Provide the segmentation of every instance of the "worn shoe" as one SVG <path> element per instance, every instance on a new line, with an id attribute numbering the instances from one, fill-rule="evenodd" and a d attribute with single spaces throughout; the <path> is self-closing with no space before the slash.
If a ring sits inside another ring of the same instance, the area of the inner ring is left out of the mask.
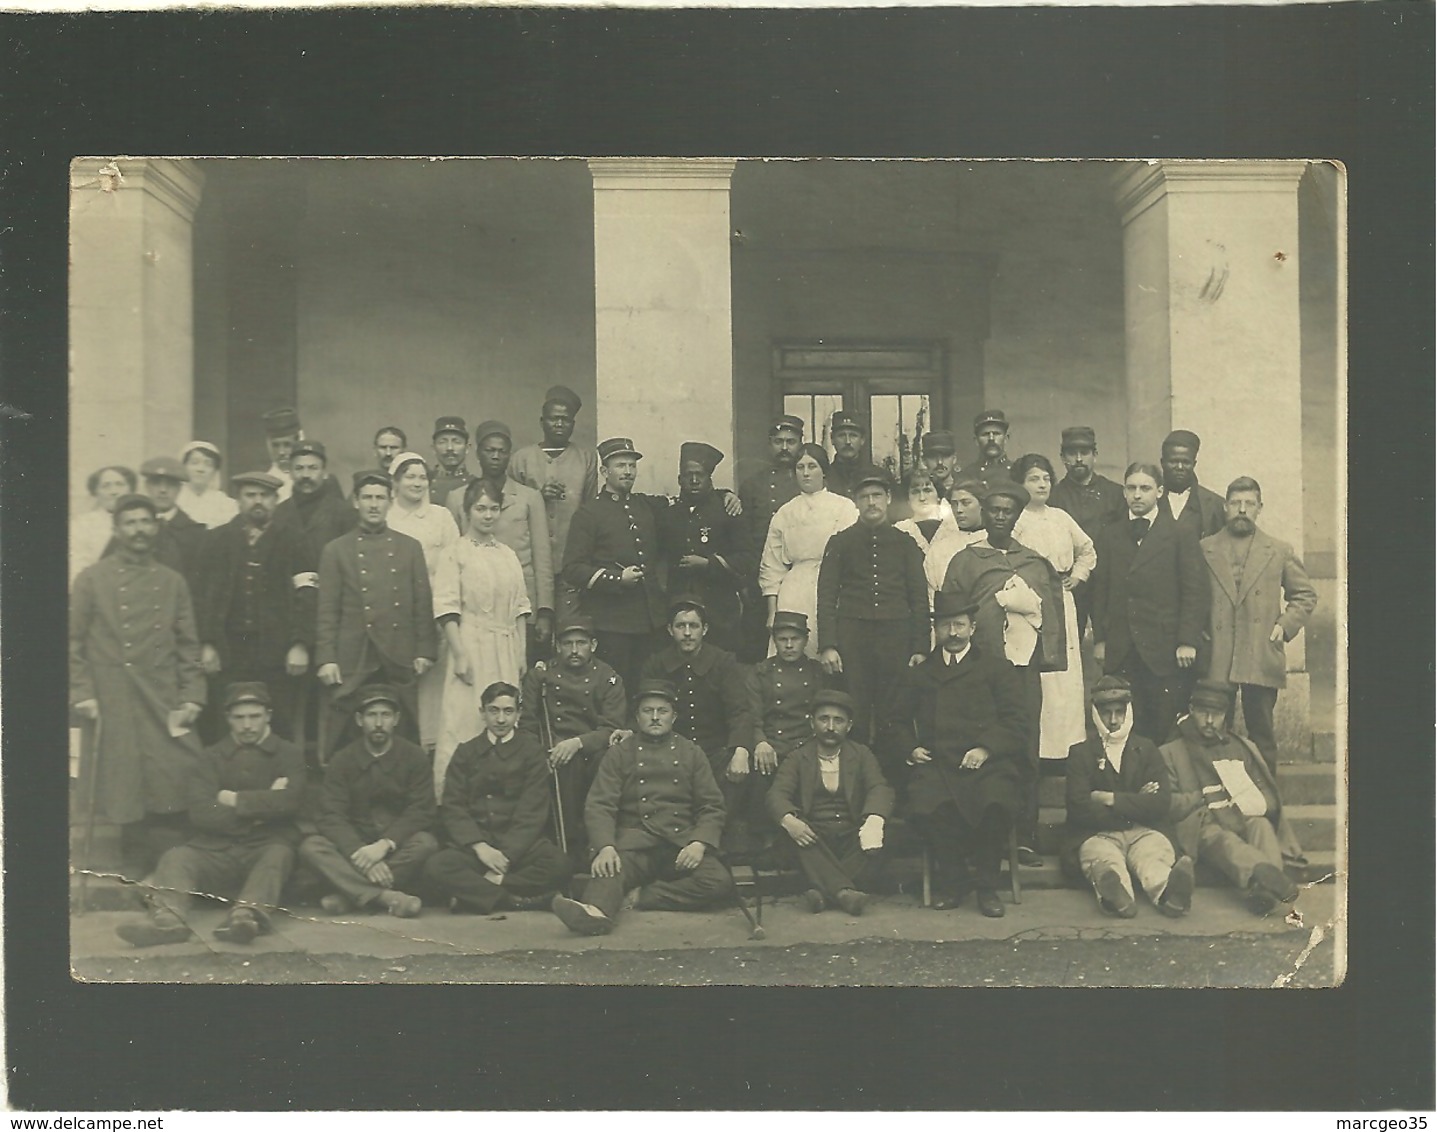
<path id="1" fill-rule="evenodd" d="M 1116 871 L 1109 869 L 1100 874 L 1095 883 L 1100 909 L 1108 914 L 1122 918 L 1134 918 L 1137 913 L 1136 902 L 1126 889 L 1120 876 Z"/>
<path id="2" fill-rule="evenodd" d="M 239 944 L 247 944 L 253 941 L 260 932 L 260 926 L 255 916 L 247 910 L 242 909 L 232 912 L 226 921 L 214 930 L 214 937 L 224 942 Z"/>
<path id="3" fill-rule="evenodd" d="M 516 896 L 510 893 L 508 906 L 511 910 L 520 911 L 540 911 L 550 909 L 557 893 L 551 892 L 543 894 L 530 896 Z"/>
<path id="4" fill-rule="evenodd" d="M 960 906 L 965 899 L 968 890 L 961 889 L 956 891 L 935 894 L 930 905 L 931 909 L 939 911 L 949 910 Z"/>
<path id="5" fill-rule="evenodd" d="M 589 936 L 608 934 L 614 926 L 613 921 L 598 908 L 563 896 L 556 896 L 551 903 L 551 910 L 570 930 L 578 934 Z"/>
<path id="6" fill-rule="evenodd" d="M 1019 864 L 1024 867 L 1035 868 L 1043 867 L 1044 859 L 1034 850 L 1027 846 L 1019 846 L 1016 853 Z"/>
<path id="7" fill-rule="evenodd" d="M 842 889 L 836 895 L 837 902 L 842 910 L 848 915 L 857 917 L 862 915 L 867 905 L 867 895 L 855 889 Z"/>
<path id="8" fill-rule="evenodd" d="M 115 930 L 119 937 L 136 947 L 144 947 L 188 941 L 192 934 L 190 929 L 177 919 L 160 920 L 151 918 L 140 921 L 119 924 Z"/>
<path id="9" fill-rule="evenodd" d="M 1278 902 L 1291 903 L 1296 900 L 1298 893 L 1296 885 L 1279 869 L 1268 863 L 1264 862 L 1254 866 L 1246 895 L 1248 906 L 1256 915 L 1267 915 Z"/>
<path id="10" fill-rule="evenodd" d="M 809 912 L 814 914 L 821 913 L 826 907 L 826 900 L 820 891 L 816 889 L 808 889 L 803 893 L 801 898 L 804 906 Z"/>
<path id="11" fill-rule="evenodd" d="M 1179 858 L 1172 868 L 1164 891 L 1157 904 L 1158 909 L 1162 914 L 1175 918 L 1182 916 L 1190 910 L 1194 884 L 1193 862 L 1189 857 L 1185 856 Z"/>
<path id="12" fill-rule="evenodd" d="M 1005 909 L 1001 899 L 995 890 L 989 889 L 978 889 L 977 894 L 977 905 L 982 915 L 989 918 L 1002 918 L 1005 914 Z"/>
<path id="13" fill-rule="evenodd" d="M 401 918 L 413 918 L 420 915 L 422 908 L 422 900 L 417 896 L 395 890 L 384 890 L 374 903 L 385 909 L 389 915 Z"/>
<path id="14" fill-rule="evenodd" d="M 332 915 L 339 915 L 347 913 L 352 909 L 346 897 L 338 893 L 328 893 L 321 898 L 320 907 L 323 912 Z"/>

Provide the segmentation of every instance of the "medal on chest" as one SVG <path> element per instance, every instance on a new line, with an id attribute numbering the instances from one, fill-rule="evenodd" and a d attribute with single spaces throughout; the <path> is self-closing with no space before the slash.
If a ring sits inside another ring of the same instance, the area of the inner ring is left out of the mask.
<path id="1" fill-rule="evenodd" d="M 712 528 L 707 526 L 699 527 L 699 543 L 706 544 L 710 542 L 710 537 L 712 532 Z"/>

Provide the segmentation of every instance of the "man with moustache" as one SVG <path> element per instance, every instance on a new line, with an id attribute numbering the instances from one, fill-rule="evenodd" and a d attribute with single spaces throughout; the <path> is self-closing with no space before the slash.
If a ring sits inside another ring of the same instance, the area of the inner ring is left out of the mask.
<path id="1" fill-rule="evenodd" d="M 461 416 L 441 416 L 435 421 L 433 443 L 437 465 L 431 480 L 430 491 L 431 504 L 446 505 L 453 492 L 463 490 L 473 478 L 466 464 L 470 443 L 468 428 Z"/>
<path id="2" fill-rule="evenodd" d="M 328 472 L 326 447 L 316 440 L 302 440 L 293 447 L 290 457 L 292 492 L 289 499 L 281 500 L 275 508 L 273 522 L 277 528 L 291 528 L 301 551 L 304 570 L 314 574 L 313 584 L 317 585 L 319 561 L 324 545 L 355 527 L 359 518 L 351 500 L 346 498 L 338 483 Z"/>
<path id="3" fill-rule="evenodd" d="M 572 389 L 556 384 L 546 391 L 540 417 L 543 438 L 540 443 L 519 449 L 513 455 L 509 472 L 514 479 L 539 491 L 545 504 L 551 547 L 551 562 L 556 573 L 555 590 L 556 614 L 567 618 L 577 611 L 577 595 L 561 577 L 568 532 L 574 515 L 585 501 L 595 498 L 599 489 L 599 470 L 597 452 L 593 449 L 572 444 L 571 439 L 582 401 Z"/>
<path id="4" fill-rule="evenodd" d="M 422 548 L 415 539 L 389 529 L 386 519 L 393 497 L 388 474 L 371 470 L 354 473 L 353 505 L 358 515 L 358 527 L 325 545 L 320 560 L 315 659 L 319 681 L 331 689 L 332 735 L 338 744 L 346 741 L 345 727 L 357 717 L 354 697 L 369 682 L 385 681 L 398 695 L 405 738 L 418 743 L 416 679 L 433 665 L 438 651 L 431 590 Z"/>
<path id="5" fill-rule="evenodd" d="M 977 415 L 974 420 L 974 434 L 977 451 L 976 459 L 955 474 L 955 481 L 974 481 L 980 484 L 985 495 L 988 488 L 1010 478 L 1011 461 L 1005 455 L 1009 426 L 1004 412 L 1000 410 L 987 410 Z"/>
<path id="6" fill-rule="evenodd" d="M 1160 502 L 1161 510 L 1200 540 L 1216 533 L 1225 525 L 1224 498 L 1197 483 L 1196 469 L 1201 438 L 1189 430 L 1175 430 L 1166 437 L 1162 444 L 1161 455 L 1164 494 Z"/>
<path id="7" fill-rule="evenodd" d="M 290 498 L 292 488 L 291 463 L 293 449 L 303 438 L 303 430 L 297 412 L 291 407 L 279 407 L 262 414 L 262 421 L 266 437 L 266 446 L 272 462 L 267 472 L 282 482 L 278 493 L 281 502 Z"/>
<path id="8" fill-rule="evenodd" d="M 867 430 L 861 418 L 856 413 L 840 410 L 833 414 L 830 424 L 830 437 L 834 447 L 834 452 L 826 478 L 826 490 L 851 498 L 863 477 L 879 470 L 863 455 L 867 439 Z"/>
<path id="9" fill-rule="evenodd" d="M 1066 476 L 1052 488 L 1048 504 L 1068 512 L 1091 539 L 1102 527 L 1123 517 L 1127 509 L 1122 486 L 1096 472 L 1097 444 L 1094 430 L 1089 426 L 1073 426 L 1062 429 L 1060 455 L 1066 470 Z M 1084 633 L 1091 619 L 1091 587 L 1085 580 L 1073 589 L 1079 632 Z"/>
<path id="10" fill-rule="evenodd" d="M 277 525 L 272 519 L 278 504 L 279 481 L 265 472 L 248 472 L 232 477 L 240 509 L 237 516 L 208 536 L 197 573 L 195 607 L 200 640 L 202 669 L 213 681 L 260 683 L 267 687 L 274 729 L 286 739 L 295 739 L 292 694 L 288 677 L 307 674 L 313 642 L 317 579 L 304 565 L 304 553 L 291 527 Z"/>
<path id="11" fill-rule="evenodd" d="M 618 742 L 602 759 L 585 807 L 587 834 L 594 856 L 581 901 L 557 896 L 551 905 L 556 916 L 574 933 L 586 935 L 609 934 L 628 891 L 638 889 L 633 906 L 641 910 L 694 910 L 733 899 L 733 878 L 716 856 L 724 821 L 723 798 L 704 752 L 695 742 L 674 733 L 676 689 L 663 681 L 646 681 L 637 687 L 635 701 L 636 732 Z"/>
<path id="12" fill-rule="evenodd" d="M 156 561 L 180 573 L 193 590 L 196 569 L 207 530 L 205 526 L 185 513 L 178 505 L 180 491 L 188 481 L 187 473 L 180 461 L 166 457 L 158 457 L 143 462 L 140 472 L 145 494 L 154 502 L 158 526 L 153 552 Z M 118 540 L 112 537 L 104 552 L 105 556 L 116 552 L 121 548 Z"/>
<path id="13" fill-rule="evenodd" d="M 376 431 L 374 442 L 377 469 L 389 473 L 393 457 L 408 450 L 407 437 L 403 430 L 395 426 L 385 426 Z"/>
<path id="14" fill-rule="evenodd" d="M 1207 675 L 1237 686 L 1246 731 L 1276 776 L 1278 751 L 1272 715 L 1279 692 L 1286 683 L 1285 645 L 1301 633 L 1317 604 L 1317 593 L 1291 546 L 1258 529 L 1257 522 L 1263 508 L 1260 485 L 1251 477 L 1240 477 L 1228 486 L 1225 503 L 1226 523 L 1224 529 L 1200 542 L 1211 584 L 1210 655 Z"/>
<path id="15" fill-rule="evenodd" d="M 783 414 L 774 419 L 769 431 L 770 466 L 746 479 L 738 488 L 747 530 L 747 543 L 758 551 L 764 546 L 773 514 L 799 493 L 793 470 L 803 439 L 803 421 L 795 415 Z M 746 578 L 742 641 L 738 654 L 743 661 L 752 662 L 763 659 L 767 647 L 766 604 L 758 588 L 756 565 Z"/>
<path id="16" fill-rule="evenodd" d="M 74 713 L 96 723 L 101 735 L 96 760 L 96 814 L 120 826 L 124 873 L 134 881 L 146 876 L 164 850 L 185 840 L 188 775 L 201 749 L 191 729 L 207 700 L 190 592 L 181 574 L 155 561 L 153 552 L 158 530 L 155 501 L 133 493 L 118 499 L 111 517 L 119 550 L 79 573 L 72 588 L 69 613 L 69 702 Z"/>
<path id="17" fill-rule="evenodd" d="M 803 897 L 809 911 L 816 913 L 835 905 L 851 916 L 862 915 L 868 901 L 864 891 L 870 886 L 883 848 L 885 822 L 893 810 L 894 794 L 871 750 L 847 737 L 854 715 L 854 701 L 843 691 L 823 690 L 816 694 L 811 711 L 812 738 L 795 749 L 780 767 L 766 798 L 770 815 L 791 839 L 802 872 L 810 885 Z"/>
<path id="18" fill-rule="evenodd" d="M 668 584 L 671 591 L 695 595 L 704 605 L 709 619 L 709 643 L 733 654 L 740 648 L 745 581 L 757 572 L 757 552 L 748 539 L 748 525 L 744 517 L 731 515 L 724 506 L 725 494 L 713 489 L 713 472 L 725 455 L 710 444 L 684 441 L 680 448 L 679 496 L 662 514 L 660 539 L 668 569 Z"/>

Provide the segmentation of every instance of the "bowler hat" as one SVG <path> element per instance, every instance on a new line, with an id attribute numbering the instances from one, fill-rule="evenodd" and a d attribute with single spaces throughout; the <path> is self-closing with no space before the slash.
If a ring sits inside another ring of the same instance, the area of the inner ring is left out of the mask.
<path id="1" fill-rule="evenodd" d="M 805 634 L 809 632 L 808 616 L 803 612 L 786 610 L 778 610 L 774 615 L 771 633 L 776 633 L 781 629 L 788 628 L 795 629 Z"/>
<path id="2" fill-rule="evenodd" d="M 1106 675 L 1097 681 L 1092 690 L 1092 701 L 1095 706 L 1114 703 L 1130 703 L 1132 698 L 1131 685 L 1125 678 L 1114 675 Z"/>
<path id="3" fill-rule="evenodd" d="M 1072 426 L 1063 429 L 1061 433 L 1061 449 L 1065 451 L 1077 448 L 1096 448 L 1095 430 L 1089 426 Z"/>
<path id="4" fill-rule="evenodd" d="M 282 481 L 277 477 L 269 473 L 261 471 L 250 471 L 237 474 L 231 477 L 231 484 L 236 487 L 247 484 L 259 486 L 269 491 L 278 492 L 282 485 Z"/>
<path id="5" fill-rule="evenodd" d="M 261 415 L 266 436 L 271 438 L 291 435 L 298 433 L 301 429 L 300 420 L 295 409 L 291 407 L 280 407 L 268 411 Z"/>
<path id="6" fill-rule="evenodd" d="M 714 470 L 725 458 L 723 453 L 715 447 L 703 442 L 689 441 L 681 444 L 680 453 L 680 466 L 689 462 L 699 462 L 705 469 L 707 474 L 711 475 Z"/>
<path id="7" fill-rule="evenodd" d="M 631 455 L 638 459 L 642 459 L 642 454 L 637 451 L 631 438 L 617 437 L 602 441 L 598 447 L 598 455 L 601 463 L 605 462 L 616 455 Z"/>
<path id="8" fill-rule="evenodd" d="M 1233 705 L 1235 690 L 1234 685 L 1221 681 L 1204 679 L 1197 682 L 1190 697 L 1190 705 L 1194 707 L 1205 707 L 1226 710 Z"/>
<path id="9" fill-rule="evenodd" d="M 561 384 L 556 384 L 547 389 L 544 396 L 544 406 L 554 403 L 566 405 L 576 415 L 582 407 L 582 401 L 578 394 L 570 388 Z"/>
<path id="10" fill-rule="evenodd" d="M 678 698 L 676 688 L 672 682 L 664 680 L 651 679 L 640 681 L 633 699 L 635 704 L 648 697 L 659 697 L 667 700 L 672 704 L 676 704 Z"/>
<path id="11" fill-rule="evenodd" d="M 934 594 L 932 618 L 935 620 L 962 615 L 975 616 L 979 607 L 977 602 L 967 600 L 963 595 L 950 591 L 939 590 Z"/>
<path id="12" fill-rule="evenodd" d="M 975 435 L 986 426 L 992 424 L 1000 425 L 1006 433 L 1010 427 L 1003 410 L 985 410 L 975 416 L 973 426 Z"/>
<path id="13" fill-rule="evenodd" d="M 233 682 L 226 687 L 223 706 L 227 710 L 239 704 L 250 702 L 270 707 L 272 702 L 267 685 L 261 682 Z"/>
<path id="14" fill-rule="evenodd" d="M 821 689 L 813 697 L 810 708 L 810 714 L 815 713 L 822 706 L 833 706 L 841 708 L 852 718 L 856 713 L 855 705 L 851 696 L 842 690 L 832 689 Z"/>
<path id="15" fill-rule="evenodd" d="M 161 456 L 148 459 L 141 465 L 140 472 L 141 477 L 148 479 L 167 479 L 182 483 L 188 482 L 189 476 L 179 461 L 173 458 Z"/>
<path id="16" fill-rule="evenodd" d="M 403 707 L 397 691 L 390 685 L 384 684 L 370 684 L 361 689 L 357 701 L 358 710 L 363 710 L 373 703 L 380 702 L 386 702 L 397 708 Z"/>
<path id="17" fill-rule="evenodd" d="M 468 435 L 468 429 L 464 418 L 460 416 L 449 415 L 437 418 L 434 426 L 433 439 L 443 434 L 454 433 L 464 436 L 467 441 Z"/>

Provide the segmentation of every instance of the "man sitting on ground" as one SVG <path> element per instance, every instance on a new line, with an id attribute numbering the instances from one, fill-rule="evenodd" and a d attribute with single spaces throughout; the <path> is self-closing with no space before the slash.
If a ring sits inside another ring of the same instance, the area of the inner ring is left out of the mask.
<path id="1" fill-rule="evenodd" d="M 677 693 L 671 683 L 650 680 L 639 683 L 635 699 L 637 731 L 612 747 L 602 759 L 584 812 L 590 846 L 596 850 L 582 902 L 560 896 L 553 901 L 553 911 L 573 932 L 593 936 L 610 932 L 627 891 L 638 889 L 634 904 L 640 910 L 693 910 L 733 898 L 733 878 L 716 857 L 724 819 L 723 798 L 702 747 L 673 732 Z"/>
<path id="2" fill-rule="evenodd" d="M 518 688 L 498 681 L 481 691 L 484 732 L 458 747 L 446 773 L 440 818 L 451 847 L 442 849 L 426 862 L 425 877 L 432 887 L 451 902 L 451 910 L 489 914 L 496 911 L 546 909 L 556 893 L 566 882 L 570 872 L 566 856 L 542 834 L 550 813 L 550 778 L 548 758 L 535 735 L 515 731 L 519 716 Z"/>
<path id="3" fill-rule="evenodd" d="M 392 686 L 375 684 L 360 690 L 355 720 L 363 736 L 335 753 L 326 768 L 316 834 L 304 839 L 299 856 L 335 890 L 322 898 L 321 907 L 332 915 L 347 912 L 352 906 L 368 910 L 380 907 L 396 917 L 415 917 L 421 912 L 421 900 L 415 893 L 425 862 L 439 847 L 431 831 L 435 817 L 434 784 L 429 758 L 420 746 L 395 734 L 401 715 L 399 694 Z"/>
<path id="4" fill-rule="evenodd" d="M 184 920 L 196 893 L 218 893 L 237 890 L 228 918 L 214 933 L 219 940 L 244 944 L 271 930 L 267 910 L 276 907 L 293 866 L 299 834 L 295 822 L 306 780 L 303 750 L 271 732 L 271 698 L 264 683 L 231 683 L 224 700 L 229 736 L 205 750 L 191 772 L 188 792 L 190 821 L 196 831 L 187 842 L 164 852 L 151 879 L 148 920 L 119 925 L 117 935 L 138 947 L 188 940 L 192 933 Z"/>
<path id="5" fill-rule="evenodd" d="M 851 916 L 861 915 L 867 903 L 865 893 L 882 851 L 885 821 L 893 809 L 894 792 L 885 779 L 877 759 L 868 748 L 847 738 L 855 713 L 852 699 L 845 691 L 818 691 L 811 710 L 813 738 L 798 747 L 780 766 L 767 798 L 770 815 L 792 839 L 800 866 L 811 887 L 803 895 L 808 909 L 815 913 L 835 904 Z"/>
<path id="6" fill-rule="evenodd" d="M 1187 855 L 1175 860 L 1168 829 L 1170 796 L 1165 762 L 1152 742 L 1132 733 L 1131 687 L 1123 677 L 1108 675 L 1100 679 L 1092 691 L 1092 716 L 1098 732 L 1070 748 L 1066 764 L 1068 840 L 1077 855 L 1083 877 L 1093 886 L 1100 908 L 1108 914 L 1131 919 L 1137 912 L 1130 871 L 1161 913 L 1177 918 L 1190 909 L 1193 886 L 1193 863 Z"/>
<path id="7" fill-rule="evenodd" d="M 1234 686 L 1206 679 L 1197 684 L 1190 701 L 1190 714 L 1179 721 L 1177 738 L 1160 748 L 1168 769 L 1172 794 L 1170 817 L 1175 823 L 1177 849 L 1199 861 L 1210 863 L 1244 893 L 1251 911 L 1264 916 L 1278 903 L 1293 903 L 1299 890 L 1284 871 L 1284 863 L 1305 864 L 1301 849 L 1283 814 L 1276 782 L 1254 743 L 1227 730 L 1225 721 L 1233 707 Z"/>

